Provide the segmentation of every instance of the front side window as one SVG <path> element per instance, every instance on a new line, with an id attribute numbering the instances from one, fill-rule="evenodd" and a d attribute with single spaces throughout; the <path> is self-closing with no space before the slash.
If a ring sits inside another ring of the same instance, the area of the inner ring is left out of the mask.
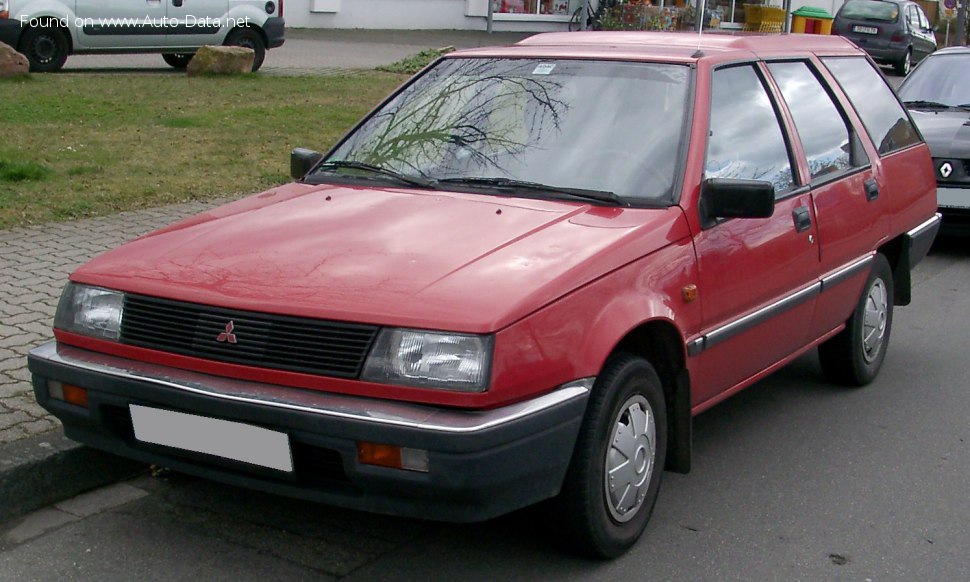
<path id="1" fill-rule="evenodd" d="M 470 58 L 446 59 L 374 113 L 330 155 L 317 170 L 342 162 L 366 164 L 449 188 L 476 192 L 475 185 L 493 187 L 511 182 L 612 193 L 627 202 L 655 205 L 671 205 L 685 123 L 690 69 L 681 65 L 600 61 Z"/>
<path id="2" fill-rule="evenodd" d="M 886 154 L 920 142 L 920 137 L 905 111 L 887 84 L 884 77 L 863 57 L 833 57 L 823 59 L 824 63 L 834 76 L 855 107 L 870 137 L 877 147 L 880 154 Z"/>
<path id="3" fill-rule="evenodd" d="M 808 162 L 812 179 L 851 168 L 851 135 L 844 119 L 829 95 L 806 63 L 802 62 L 769 63 L 768 68 L 779 87 L 791 113 Z"/>
<path id="4" fill-rule="evenodd" d="M 788 148 L 781 129 L 777 115 L 761 78 L 751 65 L 715 70 L 713 75 L 710 131 L 704 178 L 729 178 L 766 181 L 773 184 L 777 197 L 792 189 L 794 181 Z"/>

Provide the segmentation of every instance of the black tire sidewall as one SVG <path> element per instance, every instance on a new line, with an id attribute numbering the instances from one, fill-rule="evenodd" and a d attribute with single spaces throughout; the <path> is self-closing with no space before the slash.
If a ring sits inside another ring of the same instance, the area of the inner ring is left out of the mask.
<path id="1" fill-rule="evenodd" d="M 193 53 L 165 53 L 162 55 L 164 61 L 170 66 L 176 69 L 185 69 L 194 55 Z"/>
<path id="2" fill-rule="evenodd" d="M 564 489 L 564 497 L 570 501 L 566 514 L 560 515 L 576 549 L 592 557 L 611 558 L 621 555 L 637 541 L 648 523 L 658 495 L 665 461 L 667 441 L 667 426 L 665 400 L 660 381 L 653 367 L 646 360 L 627 354 L 611 357 L 593 390 Z M 628 399 L 637 394 L 643 395 L 651 407 L 656 425 L 656 454 L 650 484 L 642 506 L 630 522 L 620 523 L 613 519 L 607 505 L 604 478 L 606 458 L 615 420 Z"/>
<path id="3" fill-rule="evenodd" d="M 852 358 L 857 380 L 860 385 L 868 384 L 876 377 L 886 356 L 891 335 L 893 316 L 893 295 L 894 291 L 892 273 L 888 261 L 884 255 L 877 254 L 871 271 L 854 312 L 850 326 Z M 885 334 L 878 354 L 872 362 L 867 362 L 864 355 L 864 343 L 862 339 L 866 305 L 869 294 L 877 280 L 882 280 L 887 292 L 887 318 Z"/>
<path id="4" fill-rule="evenodd" d="M 25 31 L 20 41 L 20 52 L 27 57 L 31 72 L 55 72 L 61 69 L 65 63 L 68 55 L 69 49 L 67 37 L 64 31 L 59 28 L 53 27 L 51 28 L 30 28 Z M 57 52 L 51 62 L 44 63 L 38 61 L 38 57 L 33 50 L 33 46 L 36 41 L 47 35 L 57 47 Z"/>
<path id="5" fill-rule="evenodd" d="M 251 41 L 252 46 L 248 47 L 254 49 L 254 59 L 252 71 L 255 72 L 261 67 L 265 57 L 266 46 L 259 32 L 252 28 L 244 27 L 234 29 L 227 34 L 224 44 L 227 46 L 244 46 L 239 43 L 244 39 Z"/>

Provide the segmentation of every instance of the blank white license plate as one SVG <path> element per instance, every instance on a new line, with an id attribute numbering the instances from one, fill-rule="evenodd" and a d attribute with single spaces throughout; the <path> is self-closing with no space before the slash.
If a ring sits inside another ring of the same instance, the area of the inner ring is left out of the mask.
<path id="1" fill-rule="evenodd" d="M 873 35 L 878 34 L 878 30 L 876 27 L 862 26 L 854 26 L 853 31 L 858 33 L 869 34 Z"/>
<path id="2" fill-rule="evenodd" d="M 139 441 L 212 455 L 287 472 L 293 472 L 292 458 L 288 436 L 284 433 L 246 424 L 131 404 L 130 410 L 135 436 Z"/>

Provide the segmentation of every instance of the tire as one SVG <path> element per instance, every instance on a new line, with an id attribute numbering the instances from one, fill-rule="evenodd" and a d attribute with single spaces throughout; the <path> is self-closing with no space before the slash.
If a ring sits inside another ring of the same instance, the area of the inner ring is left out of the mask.
<path id="1" fill-rule="evenodd" d="M 27 57 L 30 72 L 55 72 L 61 69 L 65 63 L 69 52 L 69 45 L 67 37 L 63 30 L 59 28 L 35 28 L 29 28 L 23 33 L 20 43 L 19 51 Z"/>
<path id="2" fill-rule="evenodd" d="M 593 389 L 570 465 L 560 494 L 552 504 L 559 530 L 573 550 L 581 554 L 598 558 L 614 558 L 624 553 L 638 540 L 648 522 L 658 496 L 667 448 L 667 420 L 664 393 L 654 368 L 644 359 L 627 354 L 618 354 L 608 360 Z"/>
<path id="3" fill-rule="evenodd" d="M 253 28 L 241 27 L 233 30 L 228 34 L 224 43 L 227 46 L 238 46 L 252 49 L 255 53 L 252 71 L 255 72 L 260 68 L 265 58 L 266 46 L 260 33 Z"/>
<path id="4" fill-rule="evenodd" d="M 888 261 L 884 255 L 877 253 L 871 272 L 858 302 L 843 331 L 819 346 L 819 358 L 824 373 L 829 380 L 835 383 L 852 386 L 863 386 L 869 384 L 877 376 L 887 352 L 891 331 L 893 315 L 893 295 L 894 291 L 892 272 Z"/>
<path id="5" fill-rule="evenodd" d="M 164 53 L 162 56 L 163 60 L 170 66 L 176 69 L 185 69 L 190 61 L 194 57 L 194 53 Z"/>
<path id="6" fill-rule="evenodd" d="M 912 50 L 910 47 L 905 54 L 902 59 L 893 65 L 894 71 L 898 76 L 902 76 L 904 77 L 908 75 L 911 69 L 912 61 Z"/>

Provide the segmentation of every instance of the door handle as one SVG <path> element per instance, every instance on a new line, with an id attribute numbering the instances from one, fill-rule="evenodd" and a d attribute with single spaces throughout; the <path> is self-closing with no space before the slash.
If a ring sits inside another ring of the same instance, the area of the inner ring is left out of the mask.
<path id="1" fill-rule="evenodd" d="M 796 232 L 803 232 L 811 227 L 811 215 L 808 207 L 803 206 L 795 209 L 792 213 Z"/>
<path id="2" fill-rule="evenodd" d="M 878 186 L 876 180 L 870 179 L 864 182 L 866 197 L 867 201 L 873 201 L 877 199 L 879 195 Z"/>

